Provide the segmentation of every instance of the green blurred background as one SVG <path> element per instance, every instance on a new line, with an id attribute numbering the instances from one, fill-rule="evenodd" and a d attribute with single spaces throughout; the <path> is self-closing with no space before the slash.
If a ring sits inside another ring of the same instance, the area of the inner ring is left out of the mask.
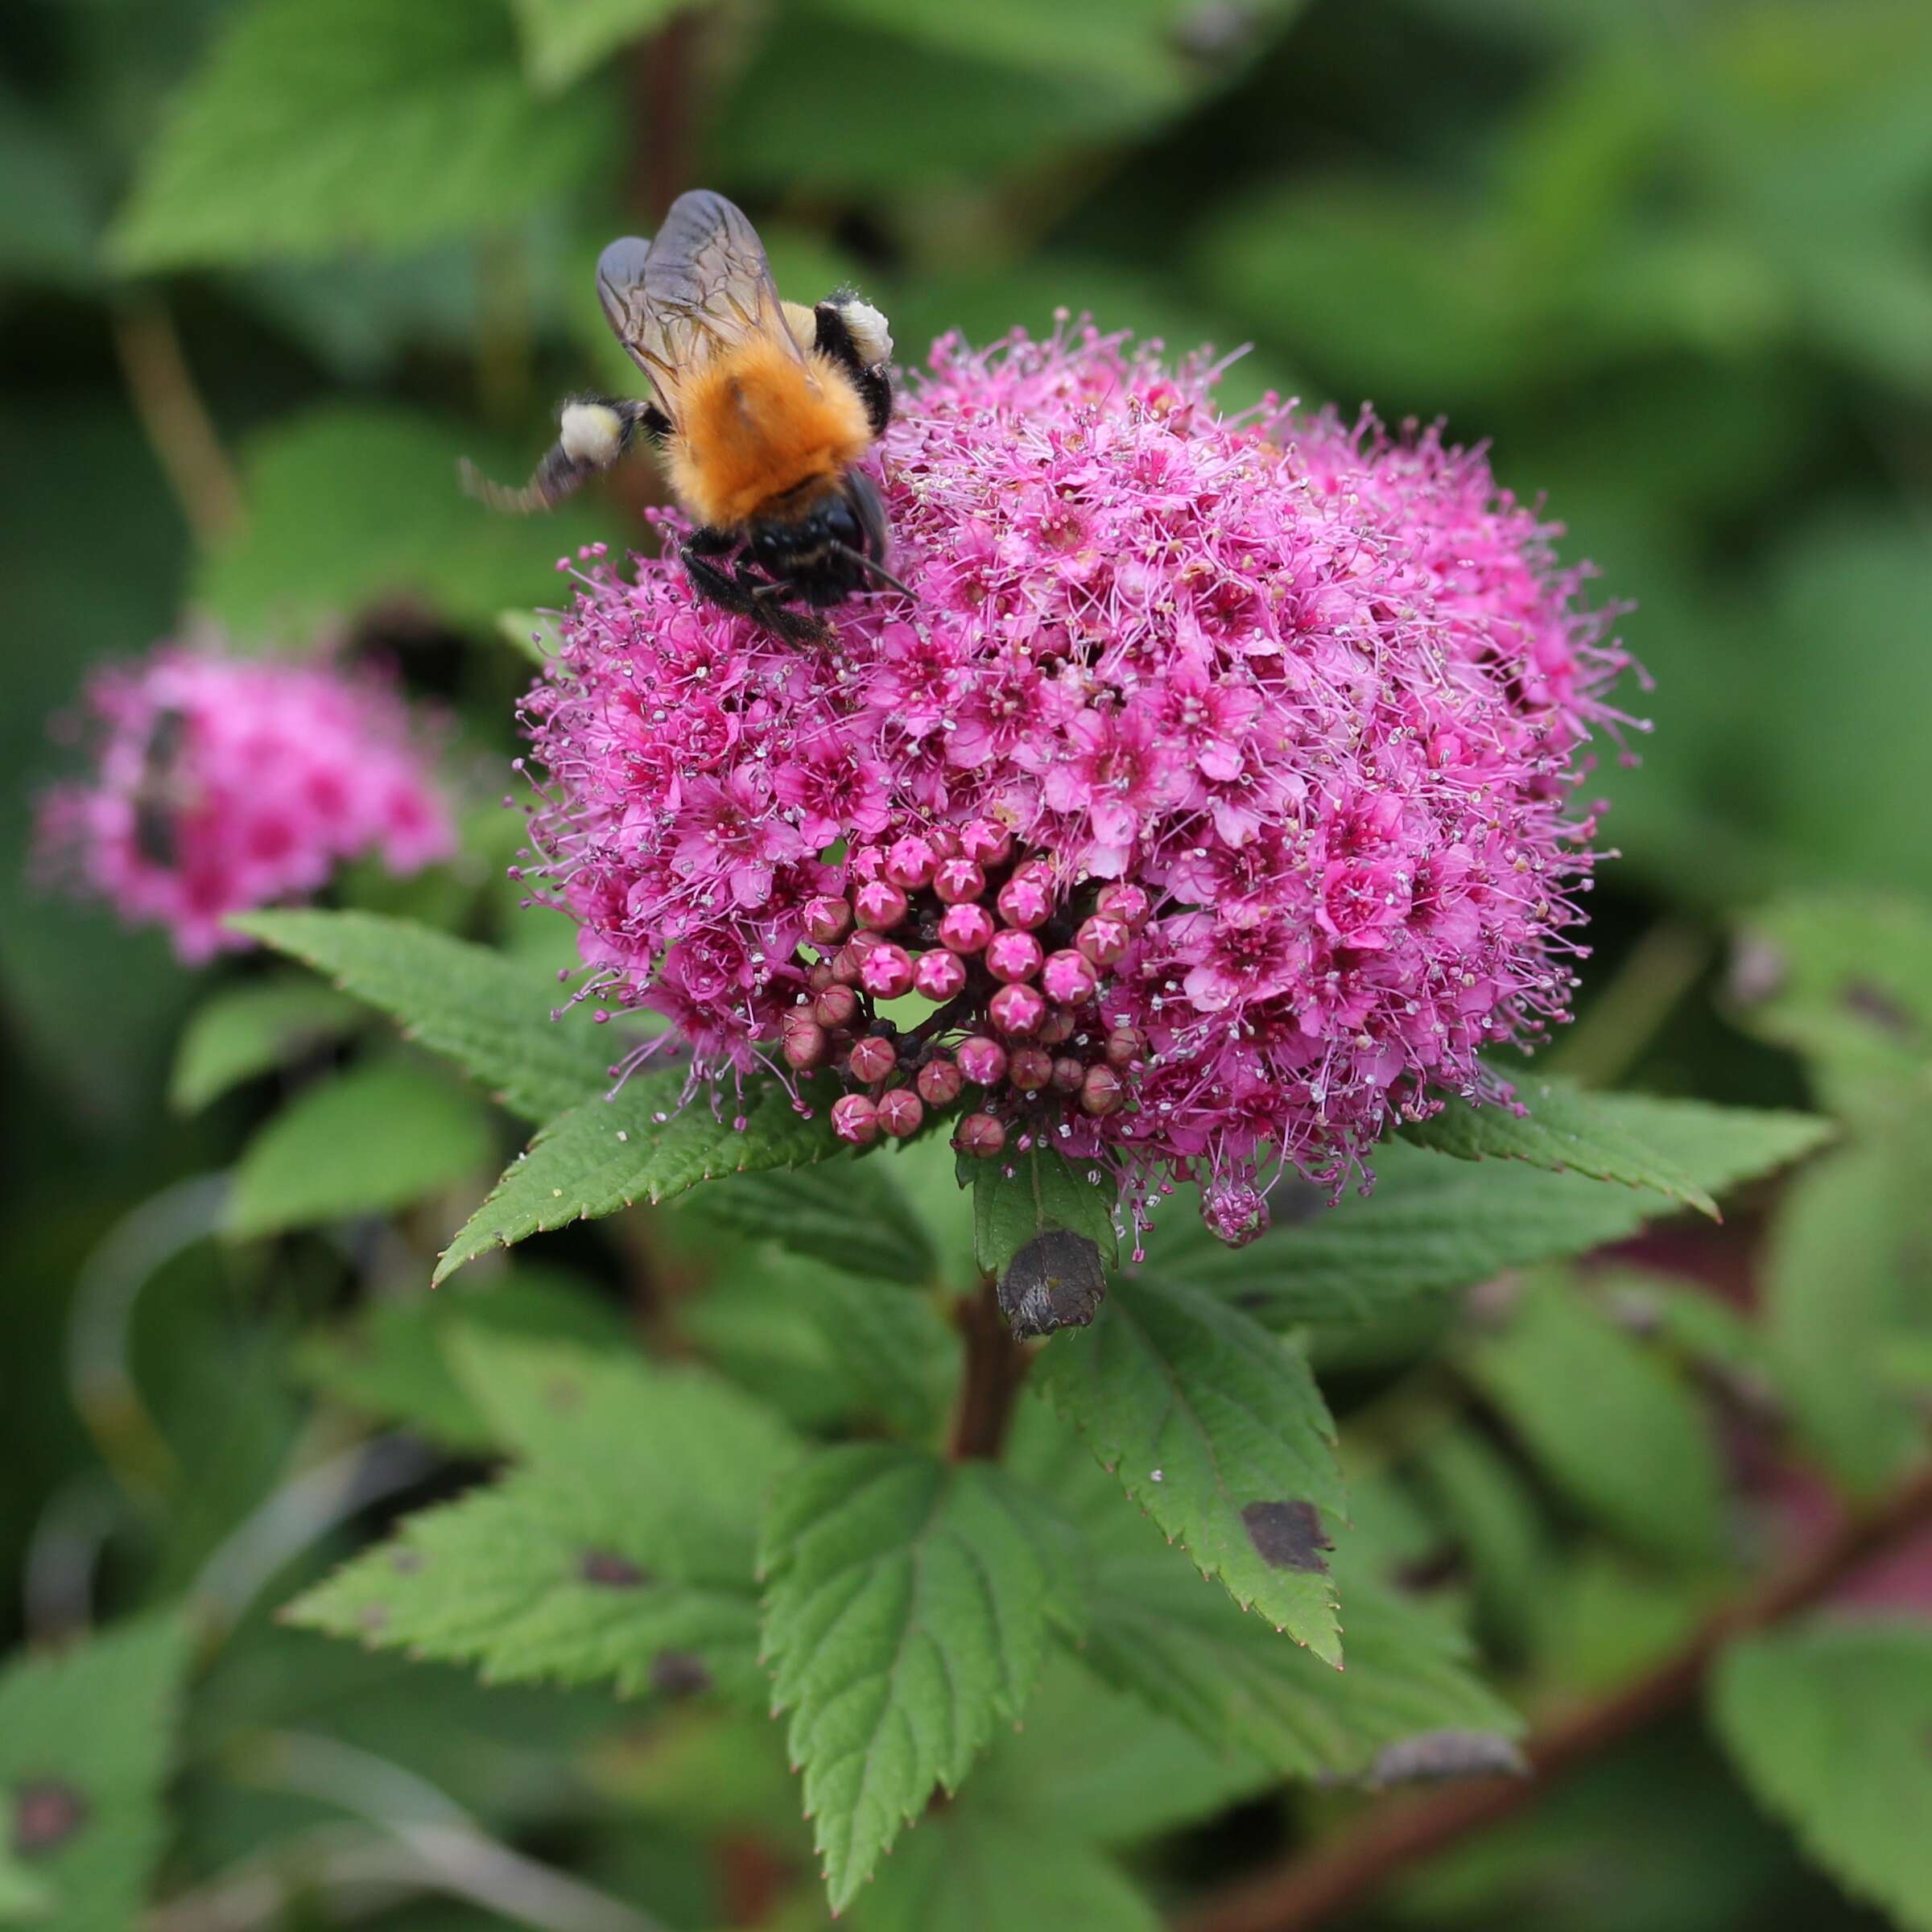
<path id="1" fill-rule="evenodd" d="M 659 0 L 12 0 L 0 89 L 0 419 L 6 787 L 0 865 L 9 1228 L 0 1514 L 0 1640 L 60 1612 L 60 1552 L 97 1546 L 109 1605 L 179 1584 L 269 1491 L 309 1417 L 281 1361 L 289 1337 L 347 1291 L 325 1246 L 237 1256 L 192 1248 L 147 1290 L 126 1344 L 163 1441 L 142 1446 L 78 1421 L 68 1312 L 82 1261 L 141 1203 L 223 1166 L 275 1096 L 256 1091 L 184 1120 L 164 1092 L 177 1023 L 202 989 L 157 940 L 31 893 L 22 861 L 31 794 L 61 762 L 46 732 L 93 664 L 210 616 L 253 650 L 303 645 L 332 626 L 391 654 L 462 725 L 452 764 L 490 824 L 522 664 L 492 641 L 497 611 L 552 597 L 551 559 L 588 534 L 625 541 L 654 481 L 643 469 L 567 519 L 534 527 L 493 522 L 455 491 L 456 456 L 520 475 L 551 436 L 559 395 L 634 381 L 597 313 L 588 270 L 599 248 L 694 184 L 724 189 L 760 225 L 788 295 L 808 299 L 849 279 L 887 311 L 906 365 L 947 327 L 982 339 L 1071 310 L 1186 348 L 1253 345 L 1226 381 L 1235 403 L 1270 389 L 1491 441 L 1500 477 L 1567 525 L 1564 555 L 1591 557 L 1657 688 L 1629 700 L 1656 729 L 1598 774 L 1623 862 L 1603 872 L 1589 1017 L 1571 1042 L 1581 1068 L 1743 1101 L 1792 1097 L 1789 1067 L 1726 1029 L 1711 999 L 1728 916 L 1790 885 L 1856 882 L 1932 894 L 1926 745 L 1932 709 L 1932 6 L 1911 0 L 787 0 L 673 10 Z M 1555 1902 L 1512 1925 L 1704 1926 L 1784 1881 L 1785 1859 L 1721 1777 L 1680 1752 L 1612 1769 L 1595 1829 L 1635 1842 L 1688 1805 L 1724 1856 L 1659 1840 L 1672 1885 Z M 499 1802 L 545 1817 L 518 1781 L 601 1703 L 477 1695 L 458 1674 L 425 1673 L 390 1727 L 399 1752 L 492 1737 Z M 227 1711 L 337 1703 L 378 1736 L 390 1666 L 266 1635 L 199 1707 L 192 1751 L 216 1752 Z M 540 949 L 480 861 L 377 902 Z M 240 1802 L 191 1820 L 191 1863 L 210 1864 L 270 1828 Z M 1795 1889 L 1779 1922 L 1816 1926 L 1841 1909 Z M 650 1860 L 649 1831 L 597 1855 Z M 1464 1923 L 1449 1881 L 1429 1910 Z"/>

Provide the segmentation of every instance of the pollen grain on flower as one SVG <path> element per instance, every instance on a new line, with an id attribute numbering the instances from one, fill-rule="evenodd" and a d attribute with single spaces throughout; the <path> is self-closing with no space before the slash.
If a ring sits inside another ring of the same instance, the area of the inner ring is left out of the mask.
<path id="1" fill-rule="evenodd" d="M 1596 817 L 1574 801 L 1590 726 L 1623 723 L 1606 692 L 1628 661 L 1581 595 L 1588 572 L 1555 559 L 1553 526 L 1496 487 L 1485 456 L 1419 431 L 1282 408 L 1218 415 L 1204 360 L 1166 368 L 1154 354 L 1085 327 L 976 352 L 942 339 L 883 443 L 881 482 L 909 600 L 894 591 L 842 606 L 825 645 L 789 644 L 699 599 L 674 560 L 640 560 L 629 578 L 593 560 L 582 576 L 559 660 L 525 708 L 544 782 L 531 816 L 540 896 L 575 917 L 594 997 L 668 1014 L 703 1075 L 828 1067 L 866 1106 L 840 1105 L 838 1131 L 861 1142 L 922 1117 L 897 1092 L 960 1108 L 955 1141 L 988 1156 L 1034 1138 L 1119 1172 L 1137 1212 L 1174 1179 L 1199 1181 L 1209 1227 L 1236 1241 L 1265 1226 L 1267 1186 L 1286 1167 L 1340 1189 L 1388 1125 L 1494 1086 L 1478 1055 L 1534 1039 L 1567 1013 Z"/>
<path id="2" fill-rule="evenodd" d="M 261 661 L 233 656 L 210 641 L 163 645 L 138 661 L 109 667 L 88 684 L 83 728 L 91 746 L 89 775 L 52 786 L 39 802 L 35 869 L 48 883 L 103 900 L 129 923 L 164 926 L 180 959 L 192 964 L 250 943 L 223 924 L 229 914 L 312 896 L 342 861 L 369 854 L 401 876 L 453 853 L 456 829 L 406 703 L 389 680 L 366 669 L 348 671 L 325 660 Z"/>

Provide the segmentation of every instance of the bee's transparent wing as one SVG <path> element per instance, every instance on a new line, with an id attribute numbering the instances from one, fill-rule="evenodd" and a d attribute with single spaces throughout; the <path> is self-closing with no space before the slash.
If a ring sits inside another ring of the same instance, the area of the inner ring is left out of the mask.
<path id="1" fill-rule="evenodd" d="M 652 242 L 628 237 L 610 245 L 598 261 L 599 297 L 615 334 L 650 379 L 664 412 L 675 427 L 681 385 L 712 360 L 761 332 L 799 357 L 762 243 L 750 222 L 733 203 L 715 192 L 697 190 L 679 197 Z"/>

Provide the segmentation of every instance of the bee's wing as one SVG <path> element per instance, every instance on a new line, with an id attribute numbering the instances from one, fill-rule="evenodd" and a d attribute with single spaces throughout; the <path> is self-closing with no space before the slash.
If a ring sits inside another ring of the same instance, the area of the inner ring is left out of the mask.
<path id="1" fill-rule="evenodd" d="M 598 261 L 599 297 L 615 334 L 651 380 L 664 411 L 676 427 L 681 385 L 710 361 L 761 332 L 802 360 L 801 353 L 787 324 L 765 251 L 752 224 L 733 203 L 713 192 L 696 190 L 677 199 L 653 242 L 629 237 L 609 245 Z"/>

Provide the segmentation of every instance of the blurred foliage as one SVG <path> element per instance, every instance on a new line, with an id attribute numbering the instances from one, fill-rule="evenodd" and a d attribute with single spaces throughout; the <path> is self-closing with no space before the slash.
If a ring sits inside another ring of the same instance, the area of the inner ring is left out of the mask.
<path id="1" fill-rule="evenodd" d="M 702 1430 L 601 1461 L 517 1410 L 516 1377 L 574 1348 L 613 1378 L 646 1375 L 625 1337 L 694 1358 L 704 1402 L 744 1404 L 732 1466 L 777 1459 L 787 1430 L 927 1437 L 943 1425 L 954 1344 L 919 1282 L 970 1249 L 972 1206 L 916 1154 L 749 1180 L 738 1208 L 651 1208 L 423 1296 L 437 1249 L 481 1200 L 513 1135 L 447 1067 L 390 1044 L 373 1006 L 538 1118 L 597 1051 L 491 1023 L 569 955 L 501 877 L 516 826 L 490 809 L 553 560 L 581 541 L 638 542 L 646 467 L 569 518 L 493 522 L 455 489 L 456 458 L 519 475 L 553 431 L 556 396 L 631 381 L 588 270 L 680 188 L 714 185 L 758 221 L 787 294 L 852 279 L 886 311 L 908 367 L 958 326 L 979 339 L 1085 310 L 1174 348 L 1251 345 L 1224 392 L 1238 407 L 1269 389 L 1491 440 L 1505 481 L 1549 502 L 1655 688 L 1600 787 L 1624 860 L 1601 874 L 1571 1072 L 1764 1110 L 1812 1104 L 1838 1144 L 1778 1183 L 1732 1188 L 1807 1149 L 1814 1131 L 1620 1100 L 1673 1184 L 1724 1195 L 1728 1220 L 1579 1175 L 1397 1146 L 1370 1202 L 1199 1269 L 1183 1213 L 1153 1265 L 1276 1325 L 1323 1371 L 1356 1512 L 1344 1678 L 1242 1616 L 1150 1529 L 1087 1579 L 1084 1649 L 1063 1645 L 959 1800 L 902 1842 L 852 1913 L 861 1927 L 1157 1922 L 1156 1913 L 1250 1865 L 1317 1845 L 1362 1800 L 1279 1776 L 1355 1773 L 1344 1744 L 1534 1726 L 1665 1658 L 1835 1503 L 1886 1490 L 1924 1451 L 1932 1383 L 1932 12 L 1920 0 L 18 0 L 0 68 L 0 1011 L 10 1256 L 0 1388 L 0 1918 L 51 1932 L 289 1928 L 353 1909 L 378 1931 L 824 1926 L 779 1735 L 666 1671 L 628 1704 L 605 1686 L 484 1686 L 277 1623 L 314 1586 L 303 1616 L 543 1675 L 571 1619 L 625 1618 L 621 1564 L 681 1579 L 675 1638 L 741 1685 L 753 1674 L 748 1602 L 712 1612 L 716 1543 L 752 1533 L 704 1510 L 643 1506 L 654 1456 L 702 1463 Z M 464 859 L 407 886 L 352 876 L 338 904 L 423 919 L 512 958 L 440 952 L 420 975 L 462 1010 L 423 1015 L 374 920 L 326 964 L 352 999 L 237 957 L 196 985 L 151 936 L 36 894 L 23 861 L 31 800 L 88 668 L 213 616 L 250 649 L 299 648 L 324 632 L 401 661 L 476 809 Z M 1908 1563 L 1733 1650 L 1695 1717 L 1606 1752 L 1532 1810 L 1396 1886 L 1360 1922 L 1446 1932 L 1725 1932 L 1932 1924 L 1924 1830 L 1932 1565 Z M 1033 1404 L 1014 1446 L 1077 1526 L 1117 1487 Z M 506 1542 L 560 1563 L 567 1531 L 609 1546 L 530 1601 Z M 424 1594 L 409 1538 L 452 1551 L 455 1585 Z"/>

